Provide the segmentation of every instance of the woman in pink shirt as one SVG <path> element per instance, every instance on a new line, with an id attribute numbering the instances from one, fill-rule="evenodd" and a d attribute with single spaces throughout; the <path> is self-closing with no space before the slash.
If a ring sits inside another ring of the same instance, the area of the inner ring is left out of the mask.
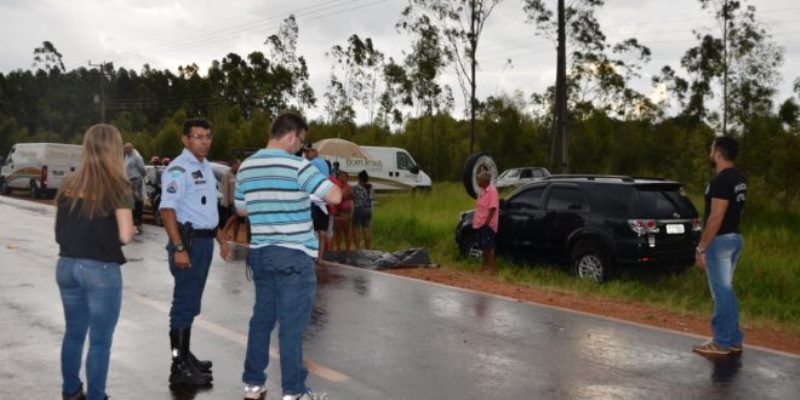
<path id="1" fill-rule="evenodd" d="M 491 183 L 492 178 L 491 173 L 484 171 L 477 176 L 477 182 L 481 190 L 476 202 L 475 212 L 473 218 L 473 228 L 477 233 L 478 246 L 482 249 L 483 255 L 483 264 L 480 270 L 482 272 L 496 273 L 495 260 L 495 238 L 498 228 L 498 219 L 499 198 L 497 190 Z"/>

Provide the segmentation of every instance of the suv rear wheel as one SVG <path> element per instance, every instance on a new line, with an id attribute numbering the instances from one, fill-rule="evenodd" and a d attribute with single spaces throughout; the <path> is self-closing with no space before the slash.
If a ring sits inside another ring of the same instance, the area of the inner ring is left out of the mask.
<path id="1" fill-rule="evenodd" d="M 574 273 L 579 279 L 588 280 L 597 283 L 601 283 L 611 277 L 611 268 L 605 247 L 602 243 L 596 240 L 582 240 L 575 245 L 572 252 L 572 264 Z"/>

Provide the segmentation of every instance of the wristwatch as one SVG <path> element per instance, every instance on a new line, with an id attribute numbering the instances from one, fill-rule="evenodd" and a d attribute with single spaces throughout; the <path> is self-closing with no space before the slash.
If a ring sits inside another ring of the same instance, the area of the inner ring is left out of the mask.
<path id="1" fill-rule="evenodd" d="M 696 253 L 700 255 L 704 255 L 705 253 L 705 248 L 703 246 L 699 245 L 696 248 Z"/>
<path id="2" fill-rule="evenodd" d="M 180 244 L 174 245 L 175 252 L 182 252 L 186 250 L 185 245 L 184 247 L 183 243 L 178 243 Z"/>

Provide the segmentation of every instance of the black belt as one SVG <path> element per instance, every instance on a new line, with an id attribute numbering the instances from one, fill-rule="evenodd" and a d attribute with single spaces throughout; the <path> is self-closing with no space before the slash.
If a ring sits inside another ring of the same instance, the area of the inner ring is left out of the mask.
<path id="1" fill-rule="evenodd" d="M 196 229 L 192 227 L 191 223 L 185 223 L 183 224 L 179 223 L 179 232 L 184 239 L 191 238 L 215 238 L 217 235 L 217 228 L 211 229 Z"/>
<path id="2" fill-rule="evenodd" d="M 194 229 L 191 231 L 191 235 L 196 238 L 215 238 L 217 235 L 217 229 Z"/>

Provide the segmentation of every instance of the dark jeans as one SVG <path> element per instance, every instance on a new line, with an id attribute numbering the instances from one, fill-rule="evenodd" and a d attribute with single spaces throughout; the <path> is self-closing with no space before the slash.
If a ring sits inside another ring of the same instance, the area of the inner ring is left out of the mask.
<path id="1" fill-rule="evenodd" d="M 253 385 L 263 385 L 267 378 L 265 371 L 268 364 L 270 337 L 277 321 L 279 325 L 279 340 L 282 387 L 284 395 L 304 394 L 307 390 L 305 383 L 308 372 L 303 366 L 303 354 L 302 345 L 303 333 L 310 319 L 316 288 L 316 280 L 313 259 L 302 251 L 275 246 L 267 246 L 250 250 L 248 262 L 252 269 L 255 286 L 255 302 L 249 328 L 247 349 L 243 377 L 243 383 Z"/>
<path id="2" fill-rule="evenodd" d="M 170 312 L 170 329 L 190 328 L 194 319 L 201 312 L 201 301 L 213 256 L 214 244 L 213 239 L 207 238 L 194 238 L 189 252 L 191 268 L 183 269 L 175 268 L 174 257 L 174 249 L 172 244 L 168 243 L 167 248 L 170 270 L 174 279 L 174 285 L 172 306 Z"/>
<path id="3" fill-rule="evenodd" d="M 81 385 L 80 374 L 83 347 L 88 330 L 89 336 L 89 349 L 86 361 L 87 399 L 94 400 L 104 399 L 113 333 L 120 313 L 122 288 L 122 278 L 119 264 L 83 259 L 60 257 L 57 263 L 56 278 L 62 301 L 66 323 L 61 352 L 61 366 L 63 382 L 62 392 L 69 395 L 78 391 Z"/>

